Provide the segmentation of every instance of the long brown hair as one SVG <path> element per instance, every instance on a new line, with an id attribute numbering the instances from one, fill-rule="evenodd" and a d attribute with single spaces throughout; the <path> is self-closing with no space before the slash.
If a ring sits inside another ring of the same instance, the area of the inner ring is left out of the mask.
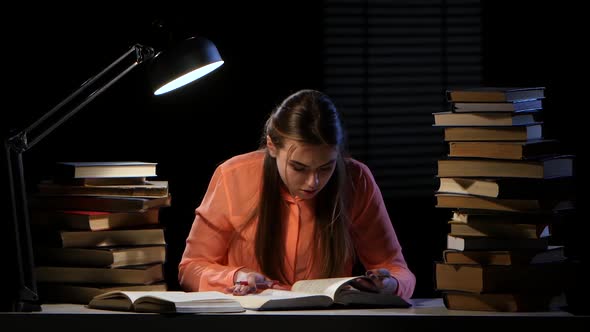
<path id="1" fill-rule="evenodd" d="M 321 145 L 325 144 L 333 146 L 339 151 L 334 172 L 327 184 L 317 195 L 315 207 L 316 221 L 314 227 L 314 264 L 320 264 L 322 277 L 338 276 L 346 262 L 355 255 L 349 231 L 350 218 L 347 212 L 347 195 L 344 189 L 347 181 L 347 174 L 344 158 L 345 138 L 342 122 L 335 106 L 328 96 L 316 90 L 301 90 L 286 98 L 271 114 L 266 123 L 261 142 L 261 148 L 266 149 L 267 135 L 278 149 L 284 148 L 286 138 L 307 144 Z M 266 151 L 264 162 L 262 187 L 258 209 L 259 220 L 255 240 L 255 254 L 263 274 L 271 278 L 286 281 L 283 263 L 285 254 L 284 240 L 286 227 L 282 221 L 282 212 L 285 202 L 281 197 L 280 190 L 282 182 L 277 167 L 276 160 Z"/>

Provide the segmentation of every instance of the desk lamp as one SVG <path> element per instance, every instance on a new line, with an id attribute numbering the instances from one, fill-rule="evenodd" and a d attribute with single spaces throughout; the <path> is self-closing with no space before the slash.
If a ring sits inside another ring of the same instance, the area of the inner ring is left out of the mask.
<path id="1" fill-rule="evenodd" d="M 12 311 L 26 312 L 41 311 L 38 301 L 30 227 L 30 219 L 23 165 L 23 153 L 31 148 L 135 67 L 149 61 L 149 76 L 155 95 L 161 95 L 199 79 L 221 66 L 223 61 L 215 45 L 204 37 L 193 37 L 183 40 L 170 50 L 157 51 L 152 47 L 136 44 L 102 71 L 89 79 L 70 95 L 29 126 L 15 134 L 11 134 L 5 141 L 5 147 L 9 177 L 9 185 L 16 251 L 18 281 L 16 298 L 12 304 Z M 96 89 L 80 101 L 73 102 L 83 91 L 87 91 L 92 85 L 97 85 Z M 122 61 L 135 56 L 131 66 L 115 70 Z M 104 83 L 96 83 L 107 74 L 113 78 Z M 69 111 L 64 111 L 66 106 L 72 106 Z"/>

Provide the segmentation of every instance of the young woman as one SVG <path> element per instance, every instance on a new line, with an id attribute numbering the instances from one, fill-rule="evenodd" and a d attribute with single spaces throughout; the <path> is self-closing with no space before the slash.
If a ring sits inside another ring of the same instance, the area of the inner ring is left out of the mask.
<path id="1" fill-rule="evenodd" d="M 301 90 L 286 98 L 267 119 L 260 150 L 236 156 L 219 165 L 213 175 L 206 193 L 195 213 L 195 217 L 179 267 L 179 282 L 185 291 L 230 291 L 240 296 L 257 290 L 257 285 L 278 281 L 277 288 L 288 289 L 296 280 L 352 276 L 354 265 L 358 262 L 365 268 L 372 281 L 358 286 L 381 292 L 394 293 L 406 299 L 411 297 L 415 287 L 415 276 L 408 268 L 379 189 L 369 169 L 364 164 L 345 155 L 343 127 L 335 105 L 325 94 L 314 90 Z"/>

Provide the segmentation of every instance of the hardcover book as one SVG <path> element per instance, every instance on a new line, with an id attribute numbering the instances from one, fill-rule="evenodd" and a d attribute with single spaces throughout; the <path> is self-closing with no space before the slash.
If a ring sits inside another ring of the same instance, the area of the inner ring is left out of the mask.
<path id="1" fill-rule="evenodd" d="M 502 102 L 452 102 L 452 111 L 457 112 L 521 112 L 525 111 L 538 110 L 542 109 L 542 99 L 535 99 L 531 100 Z"/>
<path id="2" fill-rule="evenodd" d="M 121 246 L 137 246 L 160 245 L 165 245 L 165 237 L 163 228 L 138 228 L 136 229 L 120 229 L 114 230 L 92 231 L 57 230 L 53 231 L 41 230 L 34 230 L 32 234 L 37 244 L 49 247 L 64 248 L 91 248 Z"/>
<path id="3" fill-rule="evenodd" d="M 560 177 L 573 176 L 573 156 L 566 155 L 549 158 L 542 158 L 535 160 L 509 160 L 466 158 L 458 158 L 442 159 L 438 160 L 438 177 L 488 177 L 535 178 L 542 179 Z"/>
<path id="4" fill-rule="evenodd" d="M 508 112 L 474 112 L 468 113 L 446 112 L 441 112 L 433 113 L 434 119 L 434 126 L 448 127 L 449 126 L 506 126 L 529 125 L 539 122 L 538 112 L 524 112 L 520 113 Z"/>
<path id="5" fill-rule="evenodd" d="M 445 249 L 443 252 L 443 259 L 446 264 L 465 264 L 488 265 L 521 265 L 545 263 L 554 263 L 565 262 L 567 258 L 563 246 L 550 246 L 544 250 L 523 249 L 525 250 L 461 250 Z"/>
<path id="6" fill-rule="evenodd" d="M 145 184 L 147 180 L 146 177 L 118 177 L 96 178 L 70 178 L 54 177 L 53 179 L 49 180 L 56 184 L 60 184 L 78 186 L 104 186 L 127 185 L 141 185 Z"/>
<path id="7" fill-rule="evenodd" d="M 523 141 L 543 138 L 543 133 L 542 122 L 523 125 L 507 126 L 481 126 L 477 127 L 473 126 L 453 127 L 443 127 L 445 141 Z"/>
<path id="8" fill-rule="evenodd" d="M 31 220 L 33 225 L 50 229 L 77 230 L 86 230 L 95 231 L 116 229 L 133 228 L 142 226 L 151 227 L 159 223 L 159 208 L 153 208 L 142 212 L 112 212 L 79 210 L 68 210 L 64 211 L 58 210 L 54 211 L 50 210 L 41 211 L 39 210 L 33 211 Z"/>
<path id="9" fill-rule="evenodd" d="M 494 198 L 513 199 L 521 199 L 547 197 L 565 198 L 574 196 L 575 190 L 573 177 L 563 177 L 548 179 L 516 178 L 466 178 L 450 177 L 448 178 L 439 178 L 439 184 L 438 193 L 462 194 L 469 195 L 482 196 Z"/>
<path id="10" fill-rule="evenodd" d="M 540 139 L 538 140 L 516 141 L 483 141 L 461 142 L 449 142 L 449 157 L 463 157 L 486 158 L 502 159 L 523 160 L 543 157 L 544 156 L 555 156 L 559 155 L 560 149 L 560 141 L 552 139 Z"/>
<path id="11" fill-rule="evenodd" d="M 35 259 L 38 264 L 43 265 L 76 266 L 113 268 L 137 265 L 146 265 L 166 262 L 166 247 L 163 245 L 154 245 L 152 246 L 118 247 L 98 248 L 59 248 L 39 247 L 35 248 Z"/>
<path id="12" fill-rule="evenodd" d="M 436 193 L 436 208 L 460 208 L 484 210 L 524 213 L 546 213 L 555 212 L 563 210 L 573 210 L 575 207 L 573 201 L 568 199 L 546 199 L 542 198 L 536 199 L 501 199 L 497 198 L 468 195 L 439 193 Z"/>
<path id="13" fill-rule="evenodd" d="M 507 223 L 476 222 L 468 223 L 449 221 L 450 230 L 450 234 L 454 236 L 464 237 L 473 236 L 481 236 L 501 238 L 518 238 L 522 239 L 527 238 L 540 238 L 549 237 L 551 233 L 549 225 L 535 224 Z"/>
<path id="14" fill-rule="evenodd" d="M 480 87 L 475 87 L 451 89 L 447 90 L 447 100 L 455 102 L 506 102 L 530 100 L 537 99 L 541 99 L 545 97 L 545 87 L 502 87 L 482 86 Z"/>
<path id="15" fill-rule="evenodd" d="M 151 198 L 158 197 L 164 197 L 168 195 L 168 181 L 146 181 L 141 184 L 107 185 L 70 185 L 57 183 L 49 181 L 43 181 L 37 185 L 39 194 L 46 195 L 76 195 L 99 196 L 118 196 L 141 197 Z"/>
<path id="16" fill-rule="evenodd" d="M 94 211 L 117 212 L 144 212 L 149 209 L 156 208 L 167 207 L 171 205 L 171 194 L 167 196 L 154 198 L 134 197 L 108 196 L 80 196 L 48 195 L 36 195 L 32 197 L 31 203 L 34 208 L 42 210 L 81 210 Z"/>
<path id="17" fill-rule="evenodd" d="M 565 264 L 557 263 L 532 264 L 528 265 L 484 265 L 462 264 L 449 264 L 438 262 L 435 265 L 436 284 L 435 287 L 438 290 L 450 290 L 483 293 L 526 292 L 533 292 L 538 291 L 559 294 L 563 289 L 564 282 L 567 282 L 567 270 Z"/>
<path id="18" fill-rule="evenodd" d="M 57 162 L 55 166 L 54 175 L 59 178 L 105 178 L 128 177 L 151 177 L 156 176 L 156 169 L 157 163 L 137 161 L 92 161 L 88 162 L 81 161 L 77 162 Z"/>
<path id="19" fill-rule="evenodd" d="M 560 215 L 552 213 L 520 213 L 482 210 L 458 209 L 454 211 L 450 219 L 456 222 L 469 223 L 482 223 L 486 222 L 497 223 L 516 223 L 539 224 L 552 224 Z"/>
<path id="20" fill-rule="evenodd" d="M 527 238 L 523 239 L 515 238 L 502 238 L 480 237 L 464 237 L 454 236 L 450 234 L 447 234 L 447 249 L 452 249 L 461 251 L 480 250 L 546 250 L 549 246 L 549 241 L 547 237 L 539 238 Z"/>
<path id="21" fill-rule="evenodd" d="M 35 273 L 38 282 L 76 284 L 95 284 L 130 285 L 148 285 L 164 281 L 164 273 L 163 264 L 150 264 L 152 265 L 132 266 L 117 268 L 81 267 L 65 266 L 35 266 Z"/>

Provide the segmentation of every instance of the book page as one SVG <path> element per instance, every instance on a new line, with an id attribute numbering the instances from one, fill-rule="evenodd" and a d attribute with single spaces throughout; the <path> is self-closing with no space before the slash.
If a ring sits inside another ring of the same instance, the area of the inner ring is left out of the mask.
<path id="1" fill-rule="evenodd" d="M 192 313 L 225 312 L 241 312 L 245 311 L 241 304 L 226 294 L 214 291 L 206 291 L 202 292 L 153 292 L 156 294 L 151 294 L 141 297 L 135 301 L 135 309 L 139 312 L 161 312 Z M 162 305 L 163 301 L 166 304 Z"/>
<path id="2" fill-rule="evenodd" d="M 292 290 L 297 292 L 315 294 L 324 294 L 330 297 L 336 304 L 364 306 L 365 307 L 385 307 L 406 308 L 412 306 L 407 302 L 397 295 L 391 294 L 379 293 L 360 289 L 359 285 L 355 285 L 354 280 L 361 278 L 364 279 L 370 279 L 366 276 L 355 276 L 353 277 L 332 278 L 308 280 L 302 280 L 298 281 L 293 285 Z M 349 285 L 352 287 L 347 287 Z"/>
<path id="3" fill-rule="evenodd" d="M 134 303 L 141 298 L 149 298 L 167 302 L 178 303 L 198 301 L 207 301 L 207 302 L 216 300 L 227 302 L 233 300 L 225 294 L 218 292 L 193 292 L 171 291 L 113 291 L 96 296 L 95 299 L 101 299 L 122 298 L 126 297 Z"/>
<path id="4" fill-rule="evenodd" d="M 292 291 L 305 293 L 318 294 L 324 294 L 330 296 L 333 300 L 337 291 L 345 284 L 352 280 L 353 280 L 359 277 L 343 277 L 339 278 L 328 278 L 322 279 L 304 280 L 300 280 L 295 283 L 292 287 Z"/>
<path id="5" fill-rule="evenodd" d="M 95 296 L 89 303 L 89 308 L 116 310 L 133 310 L 139 312 L 173 312 L 182 313 L 205 312 L 244 312 L 242 306 L 229 295 L 217 291 L 199 292 L 165 291 L 114 291 Z M 129 305 L 129 299 L 133 302 L 133 306 Z"/>
<path id="6" fill-rule="evenodd" d="M 321 294 L 314 294 L 283 290 L 271 289 L 267 289 L 259 293 L 244 295 L 242 296 L 232 295 L 233 299 L 239 302 L 245 309 L 254 310 L 283 310 L 304 308 L 327 307 L 333 303 L 331 297 Z"/>
<path id="7" fill-rule="evenodd" d="M 147 292 L 137 291 L 111 291 L 102 294 L 96 295 L 98 296 L 94 297 L 95 300 L 108 299 L 117 299 L 115 298 L 123 299 L 127 299 L 132 303 L 140 297 L 151 293 L 164 293 L 162 292 L 153 292 L 145 291 Z"/>
<path id="8" fill-rule="evenodd" d="M 140 297 L 143 299 L 148 298 L 176 303 L 176 304 L 204 302 L 209 303 L 229 302 L 233 302 L 232 298 L 228 297 L 228 295 L 223 293 L 214 291 L 198 292 L 167 291 L 160 292 L 158 291 L 150 291 L 146 292 L 137 292 L 144 294 Z M 124 292 L 127 293 L 133 293 L 131 292 Z"/>

